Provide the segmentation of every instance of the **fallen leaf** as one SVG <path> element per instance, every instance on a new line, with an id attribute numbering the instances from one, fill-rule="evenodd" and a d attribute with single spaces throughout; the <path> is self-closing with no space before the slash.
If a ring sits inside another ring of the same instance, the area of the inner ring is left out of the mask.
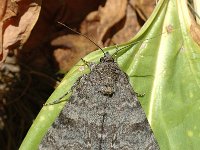
<path id="1" fill-rule="evenodd" d="M 115 43 L 119 44 L 126 41 L 130 40 L 139 30 L 141 26 L 140 26 L 138 22 L 136 13 L 132 6 L 131 6 L 129 2 L 128 4 L 126 14 L 126 16 L 123 22 L 122 23 L 122 28 L 117 32 L 113 35 L 112 40 Z"/>
<path id="2" fill-rule="evenodd" d="M 55 6 L 55 0 L 48 0 L 48 3 L 42 3 L 42 8 L 39 19 L 38 19 L 37 23 L 31 33 L 31 35 L 28 40 L 25 44 L 20 52 L 20 61 L 38 70 L 42 71 L 50 69 L 55 71 L 61 70 L 66 72 L 69 65 L 75 60 L 78 60 L 82 57 L 72 49 L 64 47 L 52 46 L 51 44 L 54 40 L 61 39 L 59 37 L 70 33 L 71 34 L 69 30 L 64 27 L 59 25 L 57 21 L 61 22 L 73 28 L 78 28 L 78 24 L 83 20 L 88 13 L 97 9 L 99 5 L 104 4 L 104 0 L 101 1 L 97 0 L 89 0 L 85 1 L 81 0 L 67 0 L 57 1 Z M 60 40 L 61 45 L 67 44 L 67 41 Z M 86 40 L 86 45 L 93 45 Z M 65 67 L 66 62 L 71 63 Z M 65 59 L 63 58 L 68 55 L 71 55 Z M 70 60 L 67 58 L 74 58 L 74 60 Z M 96 49 L 96 47 L 91 50 L 91 51 Z M 60 56 L 61 54 L 65 56 Z M 78 56 L 75 55 L 78 54 Z"/>
<path id="3" fill-rule="evenodd" d="M 117 0 L 119 1 L 111 0 L 107 0 L 107 1 L 104 7 L 100 6 L 98 10 L 93 12 L 89 13 L 81 24 L 80 33 L 85 34 L 101 47 L 105 46 L 105 44 L 104 40 L 108 39 L 106 36 L 110 29 L 114 26 L 126 16 L 126 14 L 127 0 Z M 51 42 L 52 46 L 61 46 L 62 48 L 55 49 L 54 53 L 53 54 L 60 69 L 60 70 L 64 71 L 68 70 L 75 64 L 83 57 L 90 52 L 98 48 L 98 47 L 94 45 L 94 44 L 84 37 L 80 35 L 67 35 L 60 38 L 60 37 Z"/>
<path id="4" fill-rule="evenodd" d="M 192 19 L 191 20 L 190 32 L 192 37 L 197 44 L 200 45 L 200 28 L 199 24 L 197 24 L 192 15 L 190 15 Z"/>
<path id="5" fill-rule="evenodd" d="M 60 47 L 56 49 L 55 49 L 53 53 L 54 56 L 58 65 L 60 69 L 61 67 L 61 71 L 65 71 L 68 70 L 73 66 L 82 58 L 87 54 L 97 48 L 96 47 L 93 43 L 87 41 L 89 40 L 85 38 L 85 37 L 77 35 L 68 34 L 68 35 L 61 36 L 55 39 L 51 42 L 51 45 L 55 47 Z"/>
<path id="6" fill-rule="evenodd" d="M 103 42 L 106 35 L 112 27 L 122 19 L 124 18 L 126 14 L 127 0 L 107 0 L 107 1 L 104 7 L 99 7 L 98 11 L 93 12 L 86 17 L 86 18 L 81 25 L 81 33 L 83 33 L 88 35 L 90 36 L 91 34 L 99 45 L 102 45 L 102 41 Z"/>
<path id="7" fill-rule="evenodd" d="M 129 2 L 132 6 L 133 7 L 134 7 L 140 17 L 143 21 L 146 21 L 148 19 L 152 12 L 154 8 L 156 2 L 151 0 L 136 0 L 138 1 L 134 0 L 130 0 L 130 2 Z"/>
<path id="8" fill-rule="evenodd" d="M 9 51 L 16 49 L 20 49 L 26 41 L 28 38 L 34 26 L 37 21 L 40 11 L 41 0 L 37 0 L 31 1 L 32 0 L 26 1 L 20 0 L 16 1 L 4 0 L 3 3 L 2 10 L 0 14 L 1 19 L 0 24 L 1 29 L 0 30 L 1 47 L 0 52 L 0 66 L 5 59 Z"/>

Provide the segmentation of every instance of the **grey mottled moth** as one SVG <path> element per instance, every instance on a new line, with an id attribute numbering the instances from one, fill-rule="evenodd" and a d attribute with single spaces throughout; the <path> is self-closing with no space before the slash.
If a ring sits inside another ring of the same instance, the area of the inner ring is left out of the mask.
<path id="1" fill-rule="evenodd" d="M 91 71 L 89 74 L 85 74 L 78 79 L 75 84 L 71 96 L 58 117 L 49 129 L 47 133 L 43 138 L 39 146 L 39 150 L 113 150 L 159 150 L 159 147 L 142 108 L 137 98 L 137 94 L 133 90 L 129 82 L 128 76 L 122 71 L 109 53 L 105 53 L 98 64 L 92 63 L 89 64 Z"/>

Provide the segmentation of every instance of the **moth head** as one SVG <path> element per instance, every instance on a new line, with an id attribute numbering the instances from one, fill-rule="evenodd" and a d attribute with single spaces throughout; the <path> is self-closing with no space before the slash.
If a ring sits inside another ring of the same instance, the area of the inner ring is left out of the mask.
<path id="1" fill-rule="evenodd" d="M 103 55 L 105 56 L 101 58 L 100 61 L 101 62 L 114 62 L 114 58 L 107 52 Z"/>

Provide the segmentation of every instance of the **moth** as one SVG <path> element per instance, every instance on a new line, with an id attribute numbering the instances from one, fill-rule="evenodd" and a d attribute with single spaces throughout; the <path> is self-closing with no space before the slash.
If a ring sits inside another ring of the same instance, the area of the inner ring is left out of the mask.
<path id="1" fill-rule="evenodd" d="M 100 59 L 100 63 L 89 63 L 90 69 L 91 70 L 89 74 L 85 74 L 77 80 L 73 87 L 72 94 L 60 114 L 44 136 L 39 146 L 39 150 L 117 150 L 159 150 L 159 146 L 151 129 L 144 111 L 141 106 L 137 98 L 137 93 L 133 89 L 130 83 L 127 74 L 121 70 L 110 54 L 107 51 Z"/>

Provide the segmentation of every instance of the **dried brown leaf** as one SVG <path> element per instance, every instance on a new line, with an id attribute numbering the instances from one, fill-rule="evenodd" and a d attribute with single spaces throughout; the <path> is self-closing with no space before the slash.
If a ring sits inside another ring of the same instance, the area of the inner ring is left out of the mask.
<path id="1" fill-rule="evenodd" d="M 8 0 L 4 0 L 3 3 L 3 7 L 1 12 L 0 13 L 1 20 L 0 23 L 1 28 L 0 31 L 1 48 L 0 51 L 0 66 L 5 59 L 7 55 L 10 50 L 19 49 L 21 48 L 28 38 L 32 30 L 32 29 L 37 21 L 40 12 L 41 6 L 41 1 L 43 0 L 18 0 L 14 1 Z"/>
<path id="2" fill-rule="evenodd" d="M 81 26 L 81 32 L 87 34 L 89 33 L 90 34 L 94 37 L 99 45 L 102 45 L 102 41 L 103 41 L 106 34 L 109 30 L 111 28 L 117 23 L 124 18 L 126 14 L 127 0 L 107 0 L 107 1 L 104 7 L 101 7 L 96 11 L 89 14 L 84 21 Z"/>
<path id="3" fill-rule="evenodd" d="M 53 54 L 59 67 L 62 70 L 68 70 L 80 60 L 80 58 L 84 57 L 87 54 L 96 48 L 96 46 L 92 43 L 87 41 L 89 40 L 85 38 L 85 37 L 77 35 L 73 35 L 69 34 L 67 35 L 58 37 L 51 42 L 51 45 L 55 47 L 61 47 L 63 48 L 58 48 L 54 50 L 54 54 Z"/>
<path id="4" fill-rule="evenodd" d="M 155 2 L 157 1 L 151 0 L 130 0 L 130 2 L 129 2 L 132 6 L 133 7 L 134 7 L 140 17 L 143 21 L 146 21 L 149 17 L 151 14 L 155 6 Z"/>
<path id="5" fill-rule="evenodd" d="M 193 16 L 192 15 L 192 14 L 190 14 L 191 18 L 190 16 L 191 20 L 190 32 L 192 37 L 197 44 L 200 45 L 200 25 L 196 23 L 196 22 Z"/>
<path id="6" fill-rule="evenodd" d="M 80 32 L 84 34 L 86 34 L 94 41 L 99 45 L 102 47 L 104 38 L 109 30 L 125 17 L 126 14 L 127 0 L 107 0 L 107 1 L 104 7 L 100 6 L 99 9 L 88 14 L 84 21 L 82 22 Z M 54 51 L 54 56 L 58 64 L 59 68 L 61 68 L 61 70 L 67 70 L 78 61 L 82 57 L 83 57 L 90 52 L 96 49 L 97 49 L 97 47 L 87 39 L 85 37 L 77 35 L 68 35 L 61 38 L 59 38 L 55 39 L 52 43 L 55 47 L 55 45 L 65 47 L 64 49 L 59 48 Z"/>
<path id="7" fill-rule="evenodd" d="M 126 16 L 124 22 L 121 23 L 123 23 L 123 27 L 117 32 L 113 35 L 112 40 L 113 42 L 118 44 L 129 40 L 139 31 L 140 27 L 139 23 L 138 22 L 135 10 L 132 8 L 130 4 L 129 3 L 127 7 Z"/>

